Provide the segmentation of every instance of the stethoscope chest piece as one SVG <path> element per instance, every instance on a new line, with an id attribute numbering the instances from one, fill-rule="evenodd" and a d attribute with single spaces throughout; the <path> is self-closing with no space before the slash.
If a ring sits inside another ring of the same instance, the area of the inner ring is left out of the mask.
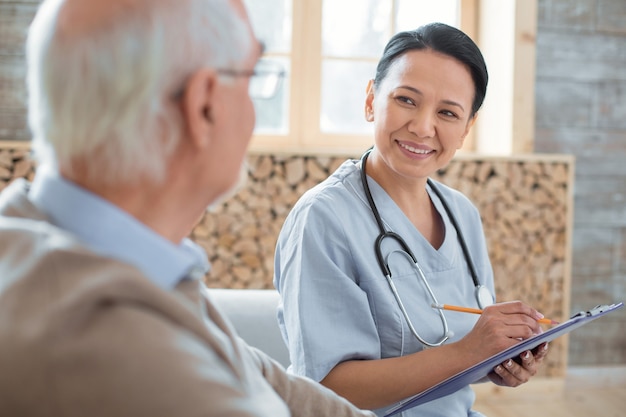
<path id="1" fill-rule="evenodd" d="M 480 308 L 483 309 L 488 306 L 494 304 L 494 298 L 491 291 L 487 287 L 483 285 L 477 285 L 475 288 L 475 294 L 477 302 Z"/>

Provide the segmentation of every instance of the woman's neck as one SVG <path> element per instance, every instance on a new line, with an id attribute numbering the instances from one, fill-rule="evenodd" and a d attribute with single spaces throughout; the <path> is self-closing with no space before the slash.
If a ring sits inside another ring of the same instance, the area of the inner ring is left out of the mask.
<path id="1" fill-rule="evenodd" d="M 416 228 L 431 244 L 436 249 L 440 248 L 445 236 L 445 230 L 443 220 L 434 205 L 426 188 L 427 178 L 411 178 L 399 175 L 385 165 L 384 161 L 373 154 L 366 162 L 366 173 L 380 185 Z"/>

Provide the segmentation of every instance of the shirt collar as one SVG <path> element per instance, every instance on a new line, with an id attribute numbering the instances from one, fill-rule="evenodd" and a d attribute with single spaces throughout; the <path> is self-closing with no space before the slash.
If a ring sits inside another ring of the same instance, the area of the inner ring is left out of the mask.
<path id="1" fill-rule="evenodd" d="M 203 276 L 209 269 L 209 264 L 204 250 L 185 237 L 177 246 L 161 236 L 115 205 L 68 180 L 46 167 L 41 167 L 35 177 L 29 195 L 34 204 L 49 217 L 53 224 L 72 233 L 94 252 L 132 265 L 140 270 L 154 283 L 164 289 L 172 289 L 184 278 L 197 279 Z"/>

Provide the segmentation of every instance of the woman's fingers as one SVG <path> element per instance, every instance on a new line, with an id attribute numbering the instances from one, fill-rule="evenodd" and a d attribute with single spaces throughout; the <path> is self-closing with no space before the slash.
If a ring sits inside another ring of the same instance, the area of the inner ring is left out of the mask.
<path id="1" fill-rule="evenodd" d="M 519 301 L 495 304 L 484 309 L 479 319 L 471 332 L 462 339 L 466 352 L 474 354 L 480 360 L 490 356 L 542 332 L 542 328 L 537 321 L 540 316 L 534 309 Z M 537 353 L 541 359 L 546 355 L 544 351 L 531 352 L 533 356 Z M 522 375 L 522 380 L 526 377 Z"/>
<path id="2" fill-rule="evenodd" d="M 495 304 L 484 309 L 482 315 L 489 320 L 494 320 L 496 325 L 502 325 L 502 334 L 509 338 L 518 339 L 526 339 L 542 331 L 541 327 L 537 320 L 544 317 L 540 313 L 520 301 L 512 301 L 503 303 Z"/>
<path id="3" fill-rule="evenodd" d="M 547 356 L 548 350 L 548 346 L 549 346 L 548 342 L 544 342 L 546 343 L 543 343 L 533 350 L 534 359 L 541 362 Z"/>
<path id="4" fill-rule="evenodd" d="M 528 381 L 532 375 L 525 367 L 511 359 L 509 359 L 494 368 L 494 372 L 498 377 L 495 381 L 492 377 L 492 380 L 499 385 L 512 387 L 516 387 Z"/>
<path id="5" fill-rule="evenodd" d="M 504 314 L 517 315 L 519 314 L 527 316 L 535 320 L 535 321 L 544 318 L 543 314 L 526 304 L 520 301 L 510 301 L 491 305 L 485 308 L 484 311 L 487 311 L 491 309 L 495 309 Z"/>
<path id="6" fill-rule="evenodd" d="M 547 354 L 549 344 L 545 343 L 536 348 L 534 352 L 529 350 L 524 352 L 519 356 L 519 360 L 514 360 L 510 359 L 495 367 L 493 373 L 490 378 L 495 384 L 512 387 L 515 387 L 525 383 L 536 374 L 541 363 Z"/>

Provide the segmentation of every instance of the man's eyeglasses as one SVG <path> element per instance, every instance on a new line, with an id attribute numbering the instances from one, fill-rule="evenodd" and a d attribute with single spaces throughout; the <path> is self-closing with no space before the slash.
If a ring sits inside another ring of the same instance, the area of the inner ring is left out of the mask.
<path id="1" fill-rule="evenodd" d="M 281 85 L 282 80 L 286 74 L 281 64 L 276 62 L 263 60 L 258 62 L 253 70 L 219 69 L 216 70 L 218 74 L 231 77 L 249 77 L 249 94 L 252 99 L 270 99 L 274 97 Z M 180 99 L 184 93 L 184 87 L 171 96 L 175 100 Z"/>
<path id="2" fill-rule="evenodd" d="M 218 74 L 234 77 L 249 77 L 249 94 L 252 99 L 270 99 L 275 96 L 285 75 L 283 68 L 279 63 L 270 61 L 259 61 L 253 70 L 217 69 Z"/>

